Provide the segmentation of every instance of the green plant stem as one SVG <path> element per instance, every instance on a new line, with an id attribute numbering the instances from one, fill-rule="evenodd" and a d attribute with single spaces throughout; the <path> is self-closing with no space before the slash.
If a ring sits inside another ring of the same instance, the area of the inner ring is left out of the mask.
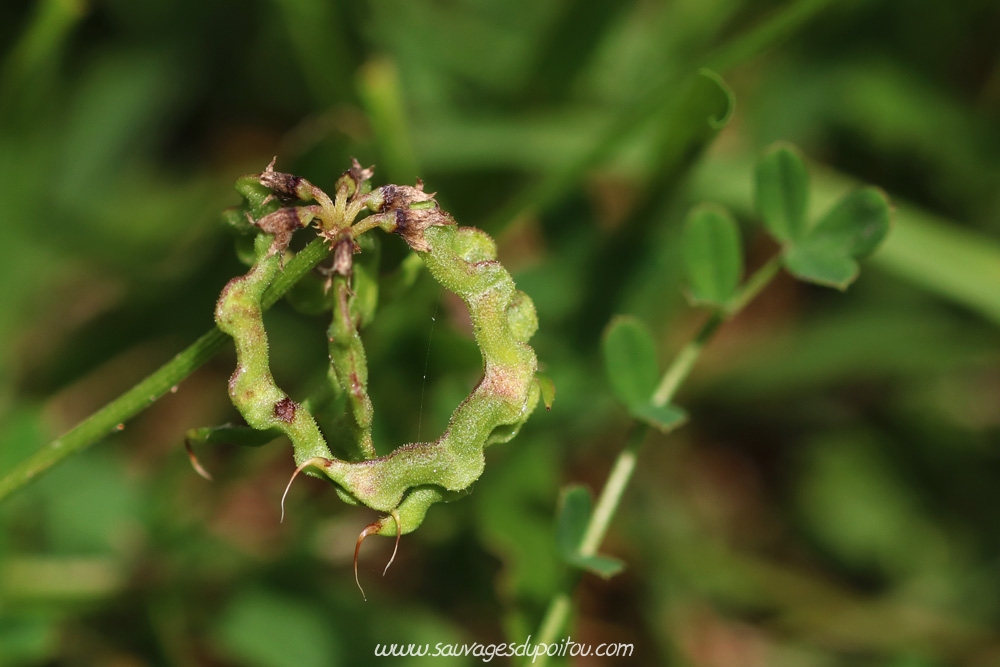
<path id="1" fill-rule="evenodd" d="M 759 54 L 775 44 L 789 37 L 821 11 L 834 4 L 833 0 L 798 0 L 797 2 L 787 3 L 775 11 L 753 28 L 732 40 L 708 56 L 705 66 L 718 71 L 724 71 L 736 66 Z"/>
<path id="2" fill-rule="evenodd" d="M 662 377 L 660 382 L 652 397 L 651 402 L 657 406 L 664 406 L 668 404 L 680 386 L 690 373 L 704 348 L 718 329 L 727 318 L 726 314 L 717 310 L 702 326 L 693 339 L 683 347 Z"/>
<path id="3" fill-rule="evenodd" d="M 537 643 L 552 643 L 564 626 L 572 610 L 572 601 L 571 592 L 575 587 L 580 577 L 578 571 L 573 574 L 570 584 L 554 596 L 550 603 L 539 629 Z M 545 664 L 548 657 L 544 654 L 540 654 L 534 662 L 538 664 Z"/>
<path id="4" fill-rule="evenodd" d="M 262 300 L 262 309 L 267 310 L 283 297 L 294 285 L 329 255 L 330 249 L 326 242 L 321 238 L 317 238 L 309 243 L 290 260 L 265 293 Z"/>
<path id="5" fill-rule="evenodd" d="M 776 255 L 754 272 L 747 280 L 742 288 L 726 306 L 724 310 L 725 318 L 729 319 L 739 312 L 763 290 L 779 272 L 782 266 L 782 255 Z"/>
<path id="6" fill-rule="evenodd" d="M 124 423 L 142 411 L 169 391 L 218 352 L 230 338 L 217 328 L 213 328 L 157 370 L 120 396 L 84 420 L 64 435 L 51 442 L 14 468 L 0 480 L 0 502 L 69 456 L 80 452 L 111 434 L 124 428 Z M 329 254 L 329 249 L 322 239 L 316 239 L 300 251 L 287 265 L 265 294 L 262 303 L 264 309 L 269 308 L 287 293 L 289 289 Z"/>
<path id="7" fill-rule="evenodd" d="M 742 288 L 726 307 L 716 311 L 708 318 L 695 335 L 679 352 L 664 373 L 650 401 L 661 408 L 669 403 L 690 373 L 705 347 L 723 324 L 738 313 L 769 284 L 781 267 L 781 258 L 777 255 L 751 275 Z M 579 548 L 582 555 L 591 556 L 596 554 L 606 534 L 636 467 L 638 457 L 650 429 L 644 424 L 634 423 L 625 446 L 616 459 L 591 515 Z M 548 644 L 553 643 L 566 624 L 572 609 L 572 594 L 581 575 L 576 572 L 567 578 L 565 585 L 551 600 L 539 628 L 536 642 Z M 533 664 L 545 665 L 549 656 L 539 655 Z"/>
<path id="8" fill-rule="evenodd" d="M 580 552 L 586 556 L 595 555 L 607 532 L 622 497 L 630 481 L 636 465 L 639 451 L 650 429 L 644 424 L 635 423 L 632 427 L 625 446 L 615 461 L 592 513 L 580 545 Z"/>

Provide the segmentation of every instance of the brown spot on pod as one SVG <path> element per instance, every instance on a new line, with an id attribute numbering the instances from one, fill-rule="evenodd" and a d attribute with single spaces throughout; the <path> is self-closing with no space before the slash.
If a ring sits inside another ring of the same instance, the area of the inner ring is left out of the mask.
<path id="1" fill-rule="evenodd" d="M 527 400 L 527 394 L 529 386 L 529 380 L 519 368 L 496 365 L 488 367 L 479 387 L 480 391 L 499 398 L 510 404 L 520 406 Z"/>
<path id="2" fill-rule="evenodd" d="M 286 423 L 292 422 L 295 417 L 297 406 L 294 401 L 287 397 L 275 403 L 273 411 L 275 417 Z"/>
<path id="3" fill-rule="evenodd" d="M 356 371 L 352 371 L 350 374 L 351 393 L 358 397 L 362 397 L 364 394 L 364 387 Z"/>
<path id="4" fill-rule="evenodd" d="M 236 394 L 236 387 L 239 380 L 245 370 L 243 366 L 237 366 L 237 367 L 230 377 L 228 384 L 229 393 L 232 397 Z"/>

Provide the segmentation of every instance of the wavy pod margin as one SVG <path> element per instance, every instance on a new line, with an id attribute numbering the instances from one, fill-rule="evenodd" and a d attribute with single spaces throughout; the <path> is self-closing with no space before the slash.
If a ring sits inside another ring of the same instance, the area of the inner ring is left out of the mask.
<path id="1" fill-rule="evenodd" d="M 537 327 L 537 318 L 531 298 L 516 289 L 512 277 L 496 258 L 496 245 L 482 230 L 452 225 L 430 227 L 423 232 L 429 250 L 418 251 L 434 278 L 444 287 L 458 295 L 467 304 L 475 337 L 483 358 L 483 378 L 466 399 L 456 408 L 443 435 L 435 441 L 405 444 L 384 457 L 358 462 L 329 459 L 317 464 L 331 480 L 364 505 L 383 512 L 399 511 L 405 533 L 419 525 L 406 515 L 424 513 L 431 504 L 445 500 L 469 488 L 484 470 L 484 447 L 513 437 L 538 403 L 539 392 L 535 377 L 537 357 L 527 342 Z M 387 522 L 381 534 L 391 534 L 396 530 L 393 521 Z"/>

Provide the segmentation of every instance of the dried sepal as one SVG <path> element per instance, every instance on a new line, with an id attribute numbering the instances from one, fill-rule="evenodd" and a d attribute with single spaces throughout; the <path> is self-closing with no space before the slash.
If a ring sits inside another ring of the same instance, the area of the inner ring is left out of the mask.
<path id="1" fill-rule="evenodd" d="M 276 171 L 273 169 L 277 159 L 276 155 L 259 176 L 259 183 L 269 189 L 280 200 L 285 202 L 297 200 L 305 201 L 313 199 L 313 192 L 314 186 L 302 177 Z"/>
<path id="2" fill-rule="evenodd" d="M 423 183 L 419 178 L 415 186 L 396 185 L 390 184 L 382 186 L 374 190 L 368 197 L 366 201 L 367 206 L 375 213 L 379 213 L 402 208 L 407 208 L 414 204 L 433 201 L 436 193 L 428 193 L 423 190 Z"/>
<path id="3" fill-rule="evenodd" d="M 248 220 L 266 234 L 274 236 L 273 241 L 268 254 L 282 253 L 289 246 L 292 236 L 295 231 L 308 225 L 318 213 L 318 208 L 313 206 L 303 206 L 301 207 L 288 207 L 280 208 L 255 221 L 249 213 L 246 214 Z"/>
<path id="4" fill-rule="evenodd" d="M 350 199 L 365 195 L 370 191 L 370 186 L 369 182 L 374 173 L 374 167 L 362 168 L 358 160 L 352 157 L 352 164 L 351 168 L 344 172 L 338 180 L 336 184 L 336 190 L 338 193 L 343 190 Z"/>
<path id="5" fill-rule="evenodd" d="M 412 249 L 419 252 L 428 252 L 430 247 L 425 237 L 425 231 L 432 226 L 454 225 L 455 221 L 448 213 L 442 210 L 434 199 L 435 193 L 428 193 L 423 190 L 423 183 L 418 179 L 416 186 L 386 185 L 376 189 L 366 200 L 367 207 L 375 213 L 374 218 L 382 228 L 391 233 L 396 233 L 403 237 Z"/>
<path id="6" fill-rule="evenodd" d="M 273 170 L 278 157 L 275 157 L 258 177 L 259 183 L 263 186 L 271 190 L 272 194 L 263 203 L 275 198 L 285 204 L 296 200 L 303 201 L 315 200 L 324 210 L 333 208 L 333 202 L 325 192 L 302 177 Z"/>
<path id="7" fill-rule="evenodd" d="M 432 208 L 403 208 L 395 210 L 395 227 L 391 231 L 400 235 L 413 250 L 420 252 L 428 252 L 432 249 L 426 239 L 425 231 L 432 226 L 456 225 L 454 219 L 448 214 L 436 206 Z"/>

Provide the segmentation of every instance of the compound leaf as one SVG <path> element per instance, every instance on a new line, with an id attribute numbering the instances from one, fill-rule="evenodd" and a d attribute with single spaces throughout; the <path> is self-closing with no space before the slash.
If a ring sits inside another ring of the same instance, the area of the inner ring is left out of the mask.
<path id="1" fill-rule="evenodd" d="M 850 192 L 838 202 L 803 239 L 787 248 L 784 257 L 785 266 L 796 277 L 811 282 L 843 289 L 856 279 L 859 271 L 857 260 L 871 255 L 885 237 L 890 227 L 890 208 L 885 196 L 878 188 L 866 187 Z"/>

